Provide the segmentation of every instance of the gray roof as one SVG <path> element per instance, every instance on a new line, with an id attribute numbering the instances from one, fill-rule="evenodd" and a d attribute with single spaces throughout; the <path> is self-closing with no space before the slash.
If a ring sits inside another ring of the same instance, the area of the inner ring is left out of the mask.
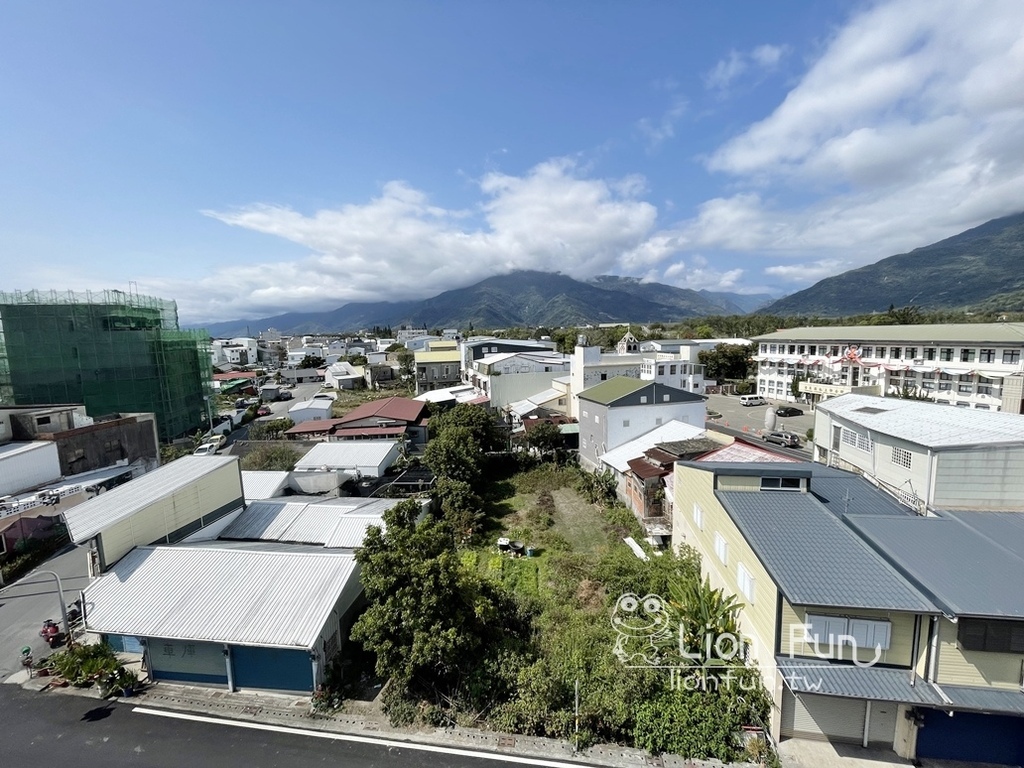
<path id="1" fill-rule="evenodd" d="M 221 534 L 220 538 L 226 540 L 253 540 L 287 542 L 324 546 L 330 548 L 356 548 L 361 546 L 367 528 L 371 525 L 383 526 L 382 517 L 385 511 L 399 504 L 399 499 L 372 499 L 353 497 L 311 501 L 307 498 L 282 497 L 253 502 Z"/>
<path id="2" fill-rule="evenodd" d="M 962 521 L 967 513 L 959 513 L 958 517 L 920 517 L 850 516 L 847 521 L 937 603 L 948 615 L 1024 618 L 1024 592 L 1019 583 L 1024 570 L 1024 557 L 983 535 Z M 993 513 L 977 512 L 969 514 L 983 516 Z"/>
<path id="3" fill-rule="evenodd" d="M 1017 690 L 1004 690 L 992 688 L 983 688 L 963 686 L 954 686 L 942 684 L 941 689 L 951 701 L 951 707 L 963 710 L 974 710 L 989 713 L 1009 713 L 1017 715 L 1024 715 L 1024 692 Z"/>
<path id="4" fill-rule="evenodd" d="M 217 471 L 229 464 L 237 465 L 238 459 L 231 456 L 185 456 L 78 505 L 69 508 L 63 512 L 72 540 L 78 544 L 86 541 L 115 524 L 131 516 L 141 509 L 190 485 L 199 478 Z M 241 481 L 237 473 L 233 477 L 238 483 L 241 497 Z"/>
<path id="5" fill-rule="evenodd" d="M 989 512 L 945 510 L 939 514 L 944 517 L 950 517 L 958 520 L 997 545 L 1008 548 L 1013 552 L 1024 555 L 1024 514 L 1017 512 Z"/>
<path id="6" fill-rule="evenodd" d="M 779 588 L 791 603 L 802 605 L 912 611 L 928 613 L 937 612 L 930 601 L 810 493 L 777 491 L 716 491 L 716 495 Z"/>
<path id="7" fill-rule="evenodd" d="M 705 461 L 678 461 L 677 465 L 713 472 L 717 475 L 728 476 L 761 476 L 784 477 L 811 477 L 815 465 L 809 462 L 727 462 Z"/>
<path id="8" fill-rule="evenodd" d="M 940 706 L 945 702 L 932 685 L 918 675 L 915 684 L 911 684 L 911 670 L 880 667 L 861 667 L 851 664 L 831 663 L 820 659 L 777 656 L 775 660 L 786 684 L 795 694 L 805 693 L 841 697 Z"/>
<path id="9" fill-rule="evenodd" d="M 896 501 L 893 497 L 871 484 L 855 473 L 815 463 L 812 467 L 811 491 L 830 511 L 839 516 L 846 514 L 873 514 L 907 516 L 915 514 L 912 510 Z"/>
<path id="10" fill-rule="evenodd" d="M 823 402 L 816 406 L 819 410 L 861 427 L 934 449 L 968 446 L 1006 444 L 1024 445 L 1024 415 L 1002 412 L 960 408 L 940 404 L 896 398 L 883 398 L 864 395 L 846 394 Z"/>
<path id="11" fill-rule="evenodd" d="M 211 547 L 165 546 L 136 548 L 85 589 L 88 628 L 96 632 L 146 637 L 305 649 L 311 648 L 340 599 L 344 611 L 360 594 L 359 568 L 353 555 L 299 547 L 290 552 Z"/>
<path id="12" fill-rule="evenodd" d="M 325 466 L 329 469 L 351 469 L 361 466 L 379 466 L 386 461 L 389 455 L 397 450 L 396 440 L 348 440 L 334 442 L 318 443 L 296 463 L 296 470 L 315 470 Z"/>
<path id="13" fill-rule="evenodd" d="M 265 499 L 279 496 L 288 485 L 289 471 L 266 471 L 242 470 L 241 473 L 244 496 L 247 503 L 256 500 Z"/>
<path id="14" fill-rule="evenodd" d="M 976 324 L 938 324 L 809 327 L 782 330 L 754 337 L 754 342 L 771 342 L 775 341 L 856 343 L 861 342 L 911 342 L 919 345 L 938 344 L 943 342 L 958 343 L 983 343 L 1004 344 L 1016 346 L 1024 345 L 1024 323 L 980 323 Z"/>

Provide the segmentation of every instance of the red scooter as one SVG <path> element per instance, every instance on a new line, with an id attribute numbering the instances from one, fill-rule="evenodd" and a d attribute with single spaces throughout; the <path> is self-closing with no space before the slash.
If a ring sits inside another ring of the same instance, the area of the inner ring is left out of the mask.
<path id="1" fill-rule="evenodd" d="M 63 634 L 58 625 L 51 620 L 48 619 L 44 621 L 43 626 L 39 633 L 42 638 L 46 640 L 51 649 L 57 648 L 61 643 Z"/>

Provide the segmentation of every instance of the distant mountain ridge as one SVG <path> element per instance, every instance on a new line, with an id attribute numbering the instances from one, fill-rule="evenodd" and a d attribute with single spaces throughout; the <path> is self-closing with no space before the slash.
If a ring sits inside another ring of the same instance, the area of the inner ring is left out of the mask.
<path id="1" fill-rule="evenodd" d="M 272 327 L 287 335 L 311 333 L 351 332 L 375 326 L 448 327 L 463 328 L 554 327 L 612 322 L 670 322 L 712 314 L 745 314 L 744 303 L 754 300 L 761 304 L 764 296 L 746 297 L 738 294 L 701 292 L 625 277 L 603 275 L 586 282 L 578 281 L 561 274 L 532 271 L 518 271 L 491 277 L 467 287 L 448 291 L 422 301 L 350 303 L 331 311 L 310 313 L 292 312 L 264 318 L 214 323 L 203 326 L 215 337 L 252 335 Z"/>
<path id="2" fill-rule="evenodd" d="M 873 264 L 824 279 L 808 288 L 772 303 L 759 311 L 782 316 L 809 315 L 836 317 L 885 311 L 892 305 L 899 307 L 914 305 L 926 310 L 984 308 L 997 311 L 1019 310 L 1024 300 L 1024 213 L 996 219 L 936 243 L 883 259 Z"/>

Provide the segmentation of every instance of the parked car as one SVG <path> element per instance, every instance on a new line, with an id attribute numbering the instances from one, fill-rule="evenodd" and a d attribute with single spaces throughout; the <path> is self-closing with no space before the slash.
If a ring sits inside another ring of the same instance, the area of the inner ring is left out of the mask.
<path id="1" fill-rule="evenodd" d="M 278 396 L 278 400 L 291 400 L 293 397 L 292 393 L 288 391 L 281 391 Z"/>
<path id="2" fill-rule="evenodd" d="M 260 406 L 257 412 L 257 416 L 261 416 L 260 417 L 272 415 L 272 410 L 268 405 Z"/>
<path id="3" fill-rule="evenodd" d="M 801 442 L 799 436 L 792 432 L 778 431 L 765 433 L 762 437 L 763 441 L 777 444 L 784 447 L 797 448 L 801 447 Z"/>
<path id="4" fill-rule="evenodd" d="M 786 417 L 799 416 L 804 414 L 804 411 L 796 407 L 784 406 L 776 409 L 776 415 L 780 417 Z"/>
<path id="5" fill-rule="evenodd" d="M 215 455 L 219 447 L 216 443 L 204 443 L 194 450 L 193 455 L 198 456 Z"/>

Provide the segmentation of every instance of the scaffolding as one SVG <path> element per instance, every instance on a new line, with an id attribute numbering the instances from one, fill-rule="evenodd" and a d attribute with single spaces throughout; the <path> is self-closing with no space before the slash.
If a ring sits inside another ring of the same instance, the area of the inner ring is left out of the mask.
<path id="1" fill-rule="evenodd" d="M 209 335 L 204 331 L 179 330 L 176 302 L 114 290 L 95 292 L 52 291 L 0 292 L 0 404 L 29 405 L 84 403 L 92 416 L 126 412 L 155 412 L 161 439 L 170 440 L 203 425 L 206 415 L 203 397 L 208 395 L 212 376 Z"/>

